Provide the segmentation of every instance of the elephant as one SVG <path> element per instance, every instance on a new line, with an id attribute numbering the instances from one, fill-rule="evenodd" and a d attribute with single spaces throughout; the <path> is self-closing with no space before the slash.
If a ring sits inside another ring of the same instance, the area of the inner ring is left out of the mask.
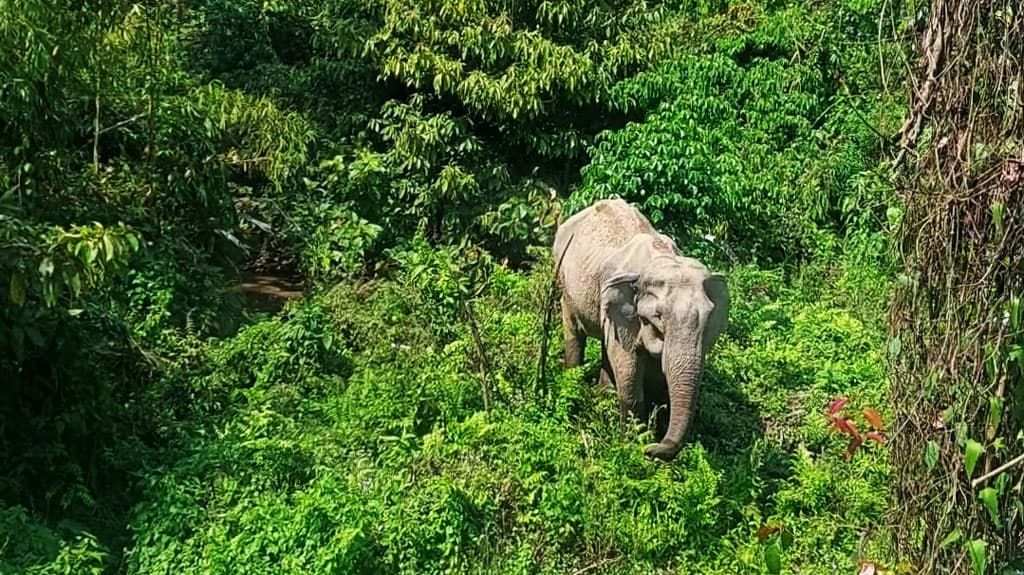
<path id="1" fill-rule="evenodd" d="M 621 199 L 603 199 L 572 215 L 557 228 L 552 249 L 561 296 L 565 368 L 582 365 L 587 337 L 601 341 L 602 359 L 599 387 L 607 389 L 614 386 L 623 422 L 631 415 L 646 424 L 650 406 L 668 403 L 668 426 L 660 442 L 646 445 L 645 456 L 668 462 L 676 457 L 692 419 L 704 369 L 705 357 L 728 325 L 729 298 L 724 274 L 712 272 L 698 260 L 681 255 L 675 241 L 656 230 L 648 219 L 633 205 Z"/>

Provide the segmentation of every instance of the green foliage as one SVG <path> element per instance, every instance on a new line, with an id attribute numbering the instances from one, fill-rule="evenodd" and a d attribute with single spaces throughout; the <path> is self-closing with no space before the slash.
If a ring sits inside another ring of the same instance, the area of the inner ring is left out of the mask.
<path id="1" fill-rule="evenodd" d="M 32 520 L 23 508 L 17 507 L 0 508 L 0 534 L 6 542 L 0 550 L 0 570 L 4 573 L 22 573 L 26 575 L 52 575 L 72 573 L 78 574 L 101 575 L 110 568 L 110 554 L 92 534 L 82 531 L 74 525 L 66 525 L 58 530 L 52 530 Z"/>
<path id="2" fill-rule="evenodd" d="M 430 88 L 440 97 L 454 97 L 477 116 L 491 122 L 546 120 L 558 107 L 589 104 L 605 96 L 613 81 L 673 53 L 673 33 L 677 33 L 683 18 L 663 5 L 634 2 L 589 6 L 581 2 L 527 2 L 487 4 L 425 1 L 413 3 L 385 2 L 383 25 L 366 44 L 384 78 L 394 78 L 422 90 Z M 563 147 L 535 146 L 542 154 L 571 155 L 578 143 L 570 131 Z"/>
<path id="3" fill-rule="evenodd" d="M 644 433 L 633 432 L 622 441 L 614 397 L 594 393 L 589 382 L 597 363 L 555 375 L 549 401 L 531 391 L 541 317 L 535 311 L 550 273 L 546 266 L 526 277 L 494 266 L 474 307 L 498 403 L 484 412 L 475 340 L 467 324 L 437 317 L 457 301 L 459 275 L 451 276 L 451 255 L 422 246 L 402 256 L 398 277 L 408 279 L 362 287 L 340 286 L 278 320 L 265 320 L 211 350 L 200 379 L 242 400 L 230 401 L 208 433 L 193 433 L 170 468 L 149 477 L 144 498 L 133 514 L 134 545 L 128 556 L 131 572 L 263 572 L 561 572 L 601 563 L 611 572 L 647 572 L 683 562 L 713 573 L 756 569 L 762 559 L 753 533 L 763 521 L 783 521 L 797 534 L 783 561 L 814 570 L 844 561 L 885 508 L 885 454 L 875 446 L 861 451 L 853 463 L 843 460 L 841 438 L 827 434 L 822 410 L 837 389 L 857 396 L 859 406 L 884 403 L 879 329 L 855 320 L 848 310 L 810 301 L 768 272 L 740 268 L 731 276 L 742 310 L 710 367 L 693 441 L 671 466 L 643 458 Z M 351 362 L 351 371 L 339 371 L 323 359 L 277 370 L 281 357 L 326 357 L 291 341 L 295 332 L 323 347 L 322 333 L 338 334 L 331 346 Z"/>
<path id="4" fill-rule="evenodd" d="M 571 212 L 602 198 L 617 195 L 639 204 L 655 223 L 674 233 L 688 250 L 706 257 L 739 258 L 744 261 L 783 261 L 805 258 L 818 247 L 818 229 L 833 230 L 877 228 L 883 221 L 887 185 L 874 172 L 881 138 L 874 125 L 892 121 L 892 103 L 884 99 L 868 99 L 852 91 L 877 90 L 880 80 L 876 73 L 846 77 L 846 68 L 871 59 L 865 48 L 850 44 L 846 29 L 836 22 L 850 19 L 843 7 L 825 11 L 799 5 L 773 14 L 752 6 L 741 32 L 714 38 L 715 50 L 685 55 L 615 86 L 612 95 L 617 107 L 642 113 L 644 120 L 602 135 L 584 172 L 584 186 L 571 197 Z M 704 236 L 724 244 L 725 253 L 703 241 Z"/>
<path id="5" fill-rule="evenodd" d="M 157 4 L 0 2 L 0 462 L 0 571 L 19 573 L 541 573 L 746 572 L 778 567 L 810 572 L 853 567 L 863 539 L 871 554 L 890 557 L 880 533 L 890 474 L 882 445 L 867 444 L 846 461 L 844 436 L 830 431 L 824 409 L 836 395 L 851 396 L 850 409 L 887 408 L 881 325 L 889 276 L 885 234 L 899 222 L 879 154 L 898 110 L 879 86 L 876 1 L 814 5 L 711 1 L 585 3 L 319 0 L 303 3 L 210 0 Z M 591 342 L 585 367 L 562 370 L 557 327 L 548 341 L 546 379 L 536 374 L 552 264 L 546 245 L 559 218 L 602 196 L 630 198 L 687 251 L 728 272 L 734 308 L 730 329 L 711 357 L 691 440 L 668 466 L 642 457 L 651 433 L 641 428 L 620 432 L 616 400 L 593 389 L 600 353 Z M 304 279 L 307 295 L 272 314 L 256 311 L 235 288 L 241 267 Z M 1004 485 L 995 482 L 978 505 L 1006 507 Z M 783 524 L 782 534 L 763 542 L 756 534 L 766 524 Z"/>

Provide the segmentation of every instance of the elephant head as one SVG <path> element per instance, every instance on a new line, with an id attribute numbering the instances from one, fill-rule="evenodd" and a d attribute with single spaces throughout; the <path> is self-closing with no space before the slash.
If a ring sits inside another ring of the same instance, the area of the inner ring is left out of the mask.
<path id="1" fill-rule="evenodd" d="M 663 439 L 658 443 L 648 445 L 645 451 L 648 456 L 670 461 L 677 454 L 691 421 L 703 371 L 705 355 L 726 327 L 728 308 L 728 296 L 724 276 L 710 272 L 696 261 L 674 256 L 659 256 L 647 261 L 640 269 L 629 269 L 630 262 L 623 263 L 617 272 L 602 283 L 601 304 L 607 323 L 618 345 L 623 346 L 626 357 L 634 357 L 640 347 L 660 363 L 667 384 L 670 412 L 668 427 Z"/>

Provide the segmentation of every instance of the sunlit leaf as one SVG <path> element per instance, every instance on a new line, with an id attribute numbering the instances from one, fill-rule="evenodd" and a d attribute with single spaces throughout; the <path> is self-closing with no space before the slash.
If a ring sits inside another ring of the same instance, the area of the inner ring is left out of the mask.
<path id="1" fill-rule="evenodd" d="M 764 551 L 764 556 L 765 566 L 770 574 L 777 575 L 781 572 L 781 551 L 777 543 L 773 542 L 765 546 Z"/>
<path id="2" fill-rule="evenodd" d="M 966 542 L 966 547 L 970 558 L 973 571 L 975 575 L 984 575 L 986 568 L 986 550 L 987 544 L 984 540 L 977 539 Z"/>
<path id="3" fill-rule="evenodd" d="M 978 496 L 981 501 L 988 512 L 991 520 L 997 527 L 1001 527 L 1001 521 L 999 515 L 998 494 L 996 489 L 992 487 L 986 487 L 979 492 Z"/>
<path id="4" fill-rule="evenodd" d="M 973 473 L 979 458 L 983 454 L 985 450 L 984 446 L 980 443 L 972 439 L 968 439 L 965 446 L 964 459 L 965 467 L 968 479 L 969 478 L 973 477 Z"/>
<path id="5" fill-rule="evenodd" d="M 990 207 L 991 214 L 997 237 L 1002 236 L 1003 230 L 1003 226 L 1004 204 L 999 201 L 993 201 Z"/>
<path id="6" fill-rule="evenodd" d="M 933 440 L 929 440 L 926 445 L 925 450 L 924 459 L 927 469 L 930 471 L 934 469 L 938 461 L 939 453 L 939 444 Z"/>
<path id="7" fill-rule="evenodd" d="M 962 531 L 958 528 L 954 528 L 943 540 L 938 547 L 944 548 L 950 545 L 958 542 L 963 536 Z"/>
<path id="8" fill-rule="evenodd" d="M 104 250 L 105 261 L 110 262 L 116 256 L 116 252 L 115 248 L 114 241 L 109 233 L 103 235 L 102 241 Z"/>

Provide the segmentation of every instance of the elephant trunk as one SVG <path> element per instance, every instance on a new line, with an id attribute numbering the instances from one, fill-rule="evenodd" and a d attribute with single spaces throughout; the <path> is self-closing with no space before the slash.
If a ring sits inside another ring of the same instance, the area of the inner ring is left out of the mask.
<path id="1" fill-rule="evenodd" d="M 659 443 L 649 445 L 646 450 L 647 455 L 666 461 L 671 461 L 679 451 L 692 419 L 703 370 L 703 356 L 701 352 L 701 337 L 688 335 L 681 338 L 688 343 L 681 345 L 673 345 L 667 340 L 665 347 L 667 353 L 663 354 L 662 362 L 668 388 L 670 416 L 667 432 Z M 675 353 L 667 352 L 674 349 L 679 350 Z"/>

